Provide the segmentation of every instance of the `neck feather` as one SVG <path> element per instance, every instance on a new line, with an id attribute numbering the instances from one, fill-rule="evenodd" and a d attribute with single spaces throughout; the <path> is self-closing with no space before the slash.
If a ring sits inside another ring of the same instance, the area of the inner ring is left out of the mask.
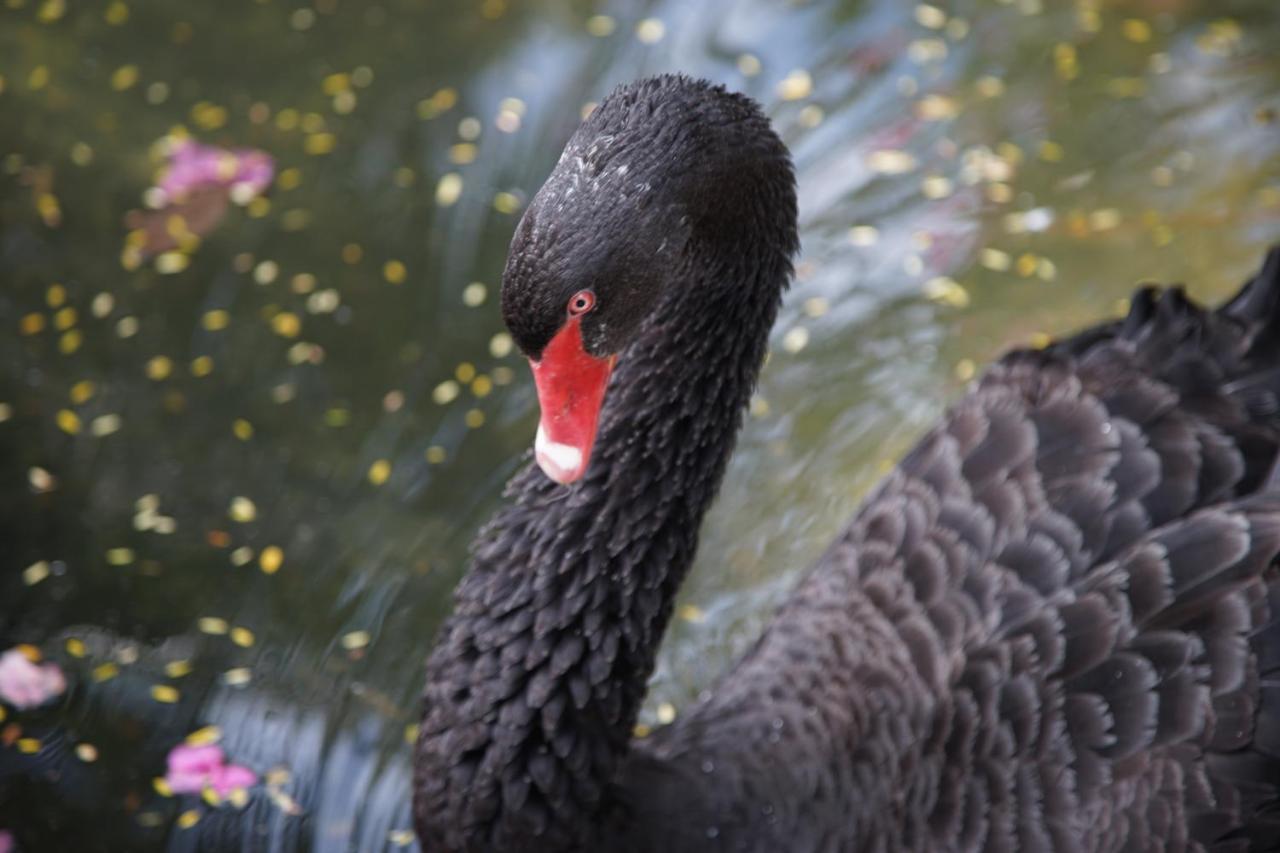
<path id="1" fill-rule="evenodd" d="M 426 850 L 526 850 L 532 837 L 541 851 L 587 845 L 610 802 L 617 766 L 629 747 L 630 735 L 677 591 L 694 557 L 700 522 L 718 487 L 764 356 L 768 336 L 790 268 L 791 245 L 737 254 L 709 247 L 700 253 L 714 261 L 688 265 L 619 363 L 606 397 L 594 458 L 585 479 L 572 487 L 558 487 L 531 465 L 509 484 L 510 503 L 480 532 L 471 565 L 456 594 L 455 614 L 445 625 L 429 660 L 424 714 L 415 759 L 415 818 Z"/>

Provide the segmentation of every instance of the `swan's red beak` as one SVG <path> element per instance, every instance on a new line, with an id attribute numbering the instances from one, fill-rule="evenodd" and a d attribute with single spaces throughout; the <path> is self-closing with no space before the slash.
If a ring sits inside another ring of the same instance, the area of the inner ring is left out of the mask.
<path id="1" fill-rule="evenodd" d="M 545 474 L 557 483 L 566 484 L 579 480 L 587 469 L 597 430 L 600 411 L 609 377 L 616 359 L 595 357 L 586 352 L 581 335 L 580 317 L 571 317 L 545 348 L 539 360 L 530 359 L 541 412 L 535 443 L 536 460 Z"/>

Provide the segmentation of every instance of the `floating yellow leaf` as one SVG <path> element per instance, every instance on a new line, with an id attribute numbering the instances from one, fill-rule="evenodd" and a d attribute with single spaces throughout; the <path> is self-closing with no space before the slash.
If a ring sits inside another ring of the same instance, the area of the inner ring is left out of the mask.
<path id="1" fill-rule="evenodd" d="M 159 702 L 169 704 L 176 703 L 180 697 L 179 691 L 174 687 L 167 685 L 152 685 L 150 692 L 152 697 Z"/>
<path id="2" fill-rule="evenodd" d="M 263 549 L 259 556 L 259 566 L 262 572 L 270 575 L 276 573 L 281 567 L 283 560 L 283 550 L 274 544 Z"/>

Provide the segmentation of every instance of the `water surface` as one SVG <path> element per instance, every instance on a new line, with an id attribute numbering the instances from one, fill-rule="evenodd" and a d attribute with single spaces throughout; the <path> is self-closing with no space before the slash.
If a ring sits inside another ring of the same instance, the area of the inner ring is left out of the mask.
<path id="1" fill-rule="evenodd" d="M 67 4 L 59 0 L 5 0 L 0 26 L 0 649 L 27 642 L 66 669 L 72 686 L 61 703 L 0 719 L 0 821 L 26 850 L 411 849 L 407 759 L 423 660 L 465 562 L 466 545 L 529 450 L 536 416 L 529 374 L 503 334 L 495 303 L 508 237 L 583 111 L 619 81 L 674 69 L 724 82 L 761 100 L 796 156 L 804 250 L 756 400 L 654 678 L 642 726 L 667 722 L 729 663 L 867 490 L 990 357 L 1116 312 L 1139 280 L 1185 281 L 1199 298 L 1218 299 L 1241 281 L 1280 234 L 1280 15 L 1271 0 L 967 0 L 919 6 L 897 0 L 622 4 L 325 0 Z M 178 260 L 127 258 L 127 211 L 141 209 L 160 162 L 155 142 L 175 132 L 220 146 L 261 148 L 276 159 L 276 182 L 264 200 L 229 208 L 217 226 Z M 204 726 L 217 726 L 225 753 L 264 776 L 244 810 L 157 791 L 168 749 Z"/>

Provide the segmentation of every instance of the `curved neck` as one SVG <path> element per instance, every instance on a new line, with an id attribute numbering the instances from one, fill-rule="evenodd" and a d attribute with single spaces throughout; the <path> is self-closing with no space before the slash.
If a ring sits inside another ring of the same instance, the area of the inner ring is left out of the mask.
<path id="1" fill-rule="evenodd" d="M 456 593 L 456 607 L 429 660 L 425 710 L 415 760 L 415 819 L 425 850 L 525 850 L 531 836 L 539 837 L 539 849 L 556 850 L 587 844 L 607 805 L 619 758 L 623 757 L 677 590 L 693 560 L 700 522 L 718 487 L 764 356 L 769 332 L 790 271 L 791 246 L 762 241 L 739 241 L 736 256 L 725 246 L 686 246 L 687 263 L 635 342 L 623 353 L 608 391 L 595 452 L 586 478 L 572 487 L 557 486 L 531 465 L 508 486 L 511 500 L 477 537 L 472 566 Z"/>

